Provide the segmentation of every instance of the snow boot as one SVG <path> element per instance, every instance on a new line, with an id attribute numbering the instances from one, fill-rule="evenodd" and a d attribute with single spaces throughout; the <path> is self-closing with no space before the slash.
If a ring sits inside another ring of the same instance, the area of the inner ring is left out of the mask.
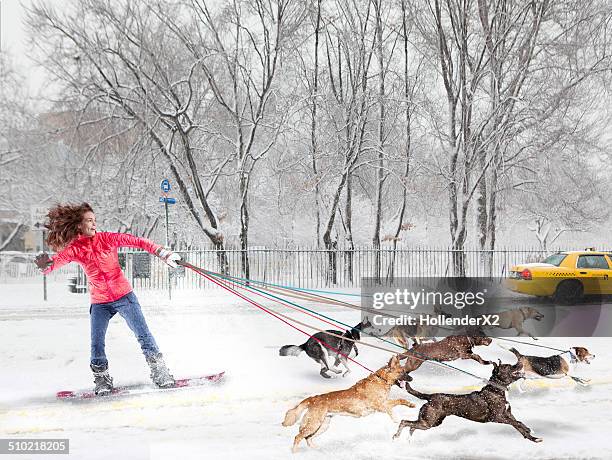
<path id="1" fill-rule="evenodd" d="M 90 367 L 93 373 L 95 386 L 94 393 L 101 396 L 107 395 L 111 393 L 113 389 L 113 380 L 110 376 L 108 370 L 108 364 L 98 365 L 90 364 Z"/>
<path id="2" fill-rule="evenodd" d="M 164 361 L 162 354 L 158 352 L 158 354 L 146 356 L 146 360 L 151 370 L 150 378 L 158 387 L 163 388 L 169 388 L 174 387 L 175 383 L 175 379 L 170 373 Z"/>

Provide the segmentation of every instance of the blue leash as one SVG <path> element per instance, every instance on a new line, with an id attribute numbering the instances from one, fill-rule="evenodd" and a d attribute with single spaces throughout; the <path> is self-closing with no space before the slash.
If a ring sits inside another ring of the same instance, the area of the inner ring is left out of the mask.
<path id="1" fill-rule="evenodd" d="M 400 345 L 364 331 L 360 331 L 369 336 L 370 336 L 399 348 L 405 352 L 410 353 L 425 361 L 429 361 L 450 369 L 455 370 L 482 381 L 488 382 L 489 380 L 448 364 L 444 362 L 433 359 L 413 350 L 407 350 Z M 290 304 L 307 311 L 342 325 L 350 329 L 354 327 L 329 317 L 318 312 L 314 311 L 295 303 L 258 289 L 241 282 L 235 282 L 248 290 L 253 290 L 262 294 Z M 227 277 L 224 275 L 200 269 L 212 276 L 222 278 L 226 280 L 231 279 L 239 279 L 236 277 Z"/>

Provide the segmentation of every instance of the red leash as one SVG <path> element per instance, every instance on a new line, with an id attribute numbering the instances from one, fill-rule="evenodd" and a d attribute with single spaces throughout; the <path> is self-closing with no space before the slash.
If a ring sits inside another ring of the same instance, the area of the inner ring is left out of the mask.
<path id="1" fill-rule="evenodd" d="M 317 338 L 305 331 L 292 324 L 248 298 L 239 293 L 234 289 L 230 288 L 201 271 L 200 269 L 186 262 L 178 261 L 179 264 L 188 268 L 202 276 L 215 284 L 232 293 L 251 304 L 293 328 L 313 339 L 327 348 L 332 350 L 371 373 L 375 372 L 352 358 L 323 341 Z"/>

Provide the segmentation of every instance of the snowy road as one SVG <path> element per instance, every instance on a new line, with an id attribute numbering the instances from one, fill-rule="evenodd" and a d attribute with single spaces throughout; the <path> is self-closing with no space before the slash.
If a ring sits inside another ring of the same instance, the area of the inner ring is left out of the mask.
<path id="1" fill-rule="evenodd" d="M 612 458 L 612 373 L 610 367 L 612 339 L 544 339 L 540 342 L 563 349 L 573 345 L 587 346 L 597 357 L 591 365 L 580 368 L 580 376 L 593 379 L 590 388 L 579 388 L 567 378 L 545 386 L 530 381 L 528 393 L 509 392 L 514 415 L 545 440 L 539 445 L 525 440 L 510 427 L 492 424 L 482 425 L 450 416 L 440 427 L 409 437 L 407 430 L 399 441 L 390 441 L 397 427 L 386 415 L 377 414 L 364 418 L 334 417 L 329 430 L 317 440 L 317 451 L 302 446 L 298 454 L 291 456 L 290 447 L 298 426 L 284 428 L 280 424 L 287 410 L 308 395 L 348 387 L 367 373 L 354 365 L 351 376 L 325 381 L 318 374 L 317 366 L 304 356 L 280 358 L 277 350 L 281 345 L 302 343 L 305 339 L 295 330 L 220 291 L 181 293 L 170 305 L 163 293 L 139 293 L 145 314 L 175 376 L 192 376 L 226 369 L 227 377 L 221 385 L 164 393 L 76 403 L 54 400 L 55 391 L 66 389 L 86 389 L 92 385 L 88 364 L 89 345 L 88 296 L 65 293 L 63 285 L 50 285 L 50 299 L 45 305 L 40 299 L 39 286 L 1 285 L 0 290 L 0 333 L 2 349 L 0 360 L 0 438 L 70 438 L 71 459 L 215 459 L 219 458 L 240 459 L 369 459 L 373 458 L 406 459 Z M 113 318 L 106 339 L 111 372 L 117 384 L 147 382 L 148 370 L 133 336 L 120 318 Z M 414 374 L 414 387 L 422 391 L 465 391 L 481 383 L 468 375 L 426 364 Z M 361 346 L 359 358 L 370 368 L 379 368 L 390 357 L 385 352 Z M 494 345 L 476 350 L 485 358 L 499 357 L 513 363 L 513 355 Z M 325 308 L 326 313 L 351 325 L 359 321 L 358 312 Z M 491 368 L 462 360 L 455 365 L 486 378 Z M 417 409 L 395 408 L 396 418 L 416 419 Z M 532 347 L 520 347 L 524 353 L 547 355 L 547 351 Z M 399 388 L 393 389 L 392 397 L 406 396 Z"/>

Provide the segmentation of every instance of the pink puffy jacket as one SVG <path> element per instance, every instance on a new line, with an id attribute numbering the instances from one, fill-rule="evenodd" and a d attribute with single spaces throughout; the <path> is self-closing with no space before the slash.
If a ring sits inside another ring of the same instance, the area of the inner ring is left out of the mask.
<path id="1" fill-rule="evenodd" d="M 105 303 L 114 301 L 118 299 L 132 291 L 132 287 L 123 274 L 119 264 L 117 247 L 128 247 L 139 248 L 153 254 L 160 246 L 147 239 L 141 238 L 128 234 L 104 232 L 98 232 L 92 237 L 80 236 L 76 238 L 57 254 L 52 257 L 53 264 L 42 273 L 46 274 L 72 261 L 76 262 L 82 266 L 88 279 L 88 286 L 91 296 L 91 303 Z"/>

